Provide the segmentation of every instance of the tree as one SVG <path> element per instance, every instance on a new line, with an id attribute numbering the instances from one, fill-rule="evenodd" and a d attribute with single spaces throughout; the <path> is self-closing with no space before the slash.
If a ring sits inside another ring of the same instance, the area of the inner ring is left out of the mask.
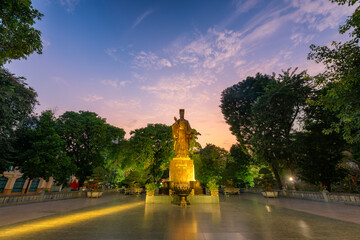
<path id="1" fill-rule="evenodd" d="M 249 147 L 249 140 L 254 132 L 253 126 L 252 109 L 252 105 L 255 104 L 259 97 L 264 94 L 268 85 L 275 81 L 274 76 L 265 75 L 257 73 L 255 77 L 248 77 L 244 80 L 226 89 L 222 92 L 221 99 L 221 104 L 220 106 L 226 122 L 230 125 L 230 129 L 233 135 L 235 135 L 238 141 L 241 145 Z"/>
<path id="2" fill-rule="evenodd" d="M 344 139 L 349 143 L 355 143 L 360 141 L 360 51 L 359 40 L 360 38 L 360 6 L 358 6 L 353 14 L 349 17 L 344 25 L 340 26 L 339 31 L 341 35 L 349 31 L 350 40 L 343 43 L 333 41 L 331 46 L 320 46 L 310 45 L 311 51 L 307 58 L 313 60 L 318 63 L 322 63 L 326 66 L 326 71 L 316 76 L 315 81 L 319 87 L 327 86 L 328 89 L 325 95 L 323 95 L 317 100 L 317 104 L 323 106 L 330 111 L 336 112 L 338 120 L 335 121 L 323 131 L 328 134 L 332 132 L 342 133 Z M 336 2 L 340 5 L 346 4 L 350 6 L 357 4 L 358 0 L 332 0 L 332 2 Z"/>
<path id="3" fill-rule="evenodd" d="M 226 121 L 230 126 L 231 131 L 237 138 L 241 146 L 248 148 L 257 160 L 266 162 L 271 168 L 277 180 L 279 187 L 282 186 L 280 175 L 280 171 L 284 164 L 288 166 L 294 173 L 295 169 L 292 162 L 291 151 L 286 151 L 291 142 L 291 132 L 294 131 L 294 125 L 305 103 L 307 97 L 311 89 L 308 85 L 309 79 L 305 72 L 299 74 L 295 74 L 296 69 L 291 74 L 289 69 L 281 74 L 275 79 L 275 75 L 271 76 L 258 73 L 255 78 L 249 77 L 244 81 L 237 84 L 223 91 L 221 102 L 221 107 Z"/>
<path id="4" fill-rule="evenodd" d="M 169 167 L 170 161 L 174 156 L 174 152 L 173 148 L 174 144 L 172 136 L 172 130 L 169 126 L 162 124 L 149 124 L 144 128 L 137 129 L 131 132 L 130 145 L 132 152 L 132 164 L 137 165 L 132 168 L 147 174 L 146 180 L 147 179 L 152 182 L 157 183 L 163 178 L 164 173 Z"/>
<path id="5" fill-rule="evenodd" d="M 331 192 L 331 184 L 343 179 L 345 175 L 344 169 L 337 167 L 342 160 L 342 152 L 347 149 L 346 143 L 343 139 L 341 135 L 335 132 L 325 135 L 322 130 L 329 127 L 331 123 L 337 121 L 336 113 L 323 108 L 322 106 L 316 105 L 308 105 L 305 109 L 304 125 L 305 131 L 297 134 L 295 143 L 299 147 L 295 153 L 297 157 L 296 162 L 298 173 L 301 179 L 313 184 L 319 185 L 325 187 Z M 323 89 L 313 96 L 313 98 L 317 98 L 326 93 Z"/>
<path id="6" fill-rule="evenodd" d="M 25 83 L 25 78 L 21 77 L 17 77 L 4 68 L 0 68 L 0 172 L 2 172 L 11 164 L 13 152 L 13 144 L 15 137 L 15 130 L 21 125 L 23 120 L 33 111 L 33 106 L 37 103 L 36 99 L 37 95 L 35 91 Z"/>
<path id="7" fill-rule="evenodd" d="M 65 151 L 65 142 L 60 137 L 56 131 L 56 124 L 54 114 L 50 111 L 45 111 L 38 117 L 35 116 L 27 118 L 21 126 L 16 131 L 17 138 L 15 147 L 17 151 L 16 158 L 16 166 L 19 166 L 23 174 L 23 178 L 28 178 L 31 180 L 35 178 L 42 178 L 46 180 L 53 176 L 56 181 L 61 183 L 65 183 L 67 178 L 73 173 L 74 166 Z"/>
<path id="8" fill-rule="evenodd" d="M 91 175 L 96 167 L 104 165 L 107 152 L 107 149 L 113 144 L 118 144 L 123 139 L 125 132 L 121 129 L 108 125 L 105 120 L 100 117 L 95 113 L 86 111 L 81 111 L 78 113 L 70 111 L 71 112 L 66 112 L 58 118 L 57 123 L 58 131 L 61 137 L 65 141 L 66 147 L 66 152 L 76 166 L 76 170 L 75 174 L 79 181 L 81 186 L 86 179 L 86 177 Z"/>
<path id="9" fill-rule="evenodd" d="M 43 15 L 38 10 L 34 9 L 30 0 L 2 0 L 0 6 L 0 66 L 14 59 L 26 59 L 31 53 L 36 52 L 41 55 L 42 49 L 41 35 L 40 31 L 35 29 L 32 27 L 35 23 L 36 19 L 40 20 Z"/>
<path id="10" fill-rule="evenodd" d="M 232 160 L 227 163 L 223 176 L 223 180 L 230 181 L 234 184 L 232 185 L 243 187 L 247 186 L 254 187 L 254 178 L 257 176 L 256 171 L 253 166 L 254 162 L 253 158 L 250 155 L 246 150 L 247 149 L 239 144 L 233 144 L 230 149 L 230 153 Z"/>
<path id="11" fill-rule="evenodd" d="M 222 179 L 227 163 L 232 160 L 229 152 L 224 149 L 219 147 L 212 144 L 207 144 L 205 148 L 201 149 L 199 153 L 199 160 L 196 161 L 195 168 L 195 172 L 196 178 L 204 187 L 211 180 L 218 182 Z"/>
<path id="12" fill-rule="evenodd" d="M 284 165 L 290 169 L 293 176 L 296 176 L 295 171 L 295 166 L 293 161 L 293 152 L 290 146 L 293 146 L 291 142 L 291 133 L 295 131 L 294 126 L 296 120 L 299 120 L 299 116 L 306 104 L 306 100 L 311 92 L 311 89 L 308 83 L 310 79 L 304 71 L 299 74 L 295 74 L 296 69 L 291 74 L 289 69 L 278 76 L 275 82 L 269 85 L 266 91 L 252 107 L 252 115 L 253 120 L 252 125 L 254 132 L 250 138 L 250 142 L 253 147 L 257 156 L 267 162 L 271 168 L 280 188 L 282 185 L 280 175 L 280 170 Z"/>
<path id="13" fill-rule="evenodd" d="M 105 168 L 109 170 L 112 174 L 113 178 L 109 181 L 116 184 L 122 184 L 125 179 L 136 165 L 132 163 L 132 153 L 133 155 L 130 145 L 130 141 L 126 140 L 127 139 L 123 139 L 117 144 L 112 144 L 108 149 L 109 151 L 107 157 L 105 161 Z"/>

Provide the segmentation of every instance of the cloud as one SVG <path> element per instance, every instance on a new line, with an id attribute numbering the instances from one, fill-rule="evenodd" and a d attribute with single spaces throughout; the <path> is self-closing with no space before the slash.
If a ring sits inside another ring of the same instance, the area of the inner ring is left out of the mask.
<path id="1" fill-rule="evenodd" d="M 188 64 L 192 68 L 197 69 L 201 68 L 205 70 L 213 70 L 216 72 L 220 72 L 224 68 L 224 64 L 229 61 L 233 56 L 242 56 L 241 49 L 242 45 L 241 34 L 235 31 L 229 30 L 218 31 L 214 29 L 209 29 L 206 36 L 201 36 L 187 45 L 182 49 L 179 52 L 174 60 L 177 63 L 184 64 Z"/>
<path id="2" fill-rule="evenodd" d="M 164 100 L 174 100 L 179 102 L 193 99 L 198 98 L 203 100 L 207 100 L 207 98 L 203 96 L 199 98 L 199 94 L 192 94 L 191 90 L 201 86 L 208 86 L 214 84 L 214 79 L 209 78 L 205 78 L 202 76 L 197 75 L 189 76 L 183 73 L 177 75 L 173 75 L 169 77 L 164 77 L 159 80 L 155 85 L 145 85 L 141 87 L 141 89 L 155 95 L 158 98 Z"/>
<path id="3" fill-rule="evenodd" d="M 150 9 L 148 10 L 138 17 L 134 23 L 133 24 L 132 28 L 134 28 L 143 21 L 146 17 L 150 15 L 153 11 L 154 10 Z"/>
<path id="4" fill-rule="evenodd" d="M 296 8 L 297 10 L 292 16 L 292 20 L 297 23 L 307 23 L 310 29 L 315 29 L 321 32 L 328 28 L 337 28 L 342 21 L 344 17 L 352 14 L 357 6 L 350 7 L 346 6 L 340 6 L 329 1 L 325 0 L 291 0 L 290 2 L 292 7 Z"/>
<path id="5" fill-rule="evenodd" d="M 86 97 L 81 97 L 79 98 L 86 102 L 93 102 L 103 100 L 104 98 L 100 96 L 93 94 L 95 95 L 89 95 Z"/>
<path id="6" fill-rule="evenodd" d="M 246 61 L 242 60 L 238 60 L 240 61 L 235 62 L 234 67 L 237 67 L 246 63 Z"/>
<path id="7" fill-rule="evenodd" d="M 118 60 L 118 58 L 116 54 L 117 54 L 117 49 L 115 48 L 109 48 L 105 50 L 105 53 L 116 61 Z"/>
<path id="8" fill-rule="evenodd" d="M 48 41 L 42 38 L 41 40 L 42 42 L 43 47 L 46 48 L 50 46 L 51 45 L 50 41 Z"/>
<path id="9" fill-rule="evenodd" d="M 297 32 L 293 33 L 290 37 L 290 39 L 294 42 L 294 46 L 297 46 L 304 43 L 309 43 L 315 36 L 314 34 L 310 34 L 306 35 L 300 32 Z"/>
<path id="10" fill-rule="evenodd" d="M 81 0 L 59 0 L 60 4 L 65 8 L 67 12 L 73 12 L 75 9 L 76 5 L 78 5 L 79 4 Z"/>
<path id="11" fill-rule="evenodd" d="M 232 23 L 240 16 L 244 13 L 245 13 L 252 9 L 256 7 L 259 2 L 259 0 L 234 0 L 233 3 L 233 4 L 235 7 L 235 11 L 222 21 L 219 25 L 222 29 L 223 28 Z"/>
<path id="12" fill-rule="evenodd" d="M 103 85 L 107 86 L 116 87 L 114 88 L 121 87 L 122 87 L 132 82 L 130 81 L 121 81 L 117 79 L 104 79 L 100 81 Z"/>
<path id="13" fill-rule="evenodd" d="M 109 99 L 111 100 L 106 100 L 105 103 L 108 107 L 114 108 L 118 110 L 130 110 L 128 109 L 134 110 L 134 108 L 140 108 L 141 102 L 139 99 L 118 99 Z"/>
<path id="14" fill-rule="evenodd" d="M 247 12 L 251 9 L 252 9 L 257 5 L 259 1 L 257 0 L 239 0 L 241 1 L 236 1 L 236 14 L 239 14 Z"/>
<path id="15" fill-rule="evenodd" d="M 65 79 L 61 77 L 57 76 L 53 76 L 52 78 L 51 76 L 51 80 L 59 84 L 67 86 L 70 86 L 69 82 Z"/>
<path id="16" fill-rule="evenodd" d="M 132 72 L 133 77 L 139 81 L 139 82 L 143 82 L 147 80 L 148 79 L 144 76 L 136 72 Z"/>
<path id="17" fill-rule="evenodd" d="M 172 67 L 172 66 L 171 62 L 167 59 L 166 58 L 162 58 L 151 52 L 146 52 L 142 51 L 137 55 L 135 56 L 134 63 L 136 66 L 147 69 L 155 69 L 157 70 L 161 69 L 165 67 Z"/>

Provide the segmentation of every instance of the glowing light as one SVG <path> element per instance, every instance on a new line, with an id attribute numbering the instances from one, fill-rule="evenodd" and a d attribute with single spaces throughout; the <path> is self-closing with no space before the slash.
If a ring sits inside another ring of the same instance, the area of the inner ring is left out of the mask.
<path id="1" fill-rule="evenodd" d="M 293 181 L 293 178 L 291 177 L 288 178 L 290 179 L 288 180 Z"/>
<path id="2" fill-rule="evenodd" d="M 60 227 L 71 224 L 77 222 L 83 221 L 103 216 L 130 209 L 144 204 L 144 202 L 138 202 L 136 203 L 126 204 L 97 210 L 93 210 L 85 212 L 73 214 L 65 216 L 53 218 L 52 219 L 33 222 L 26 224 L 18 226 L 6 228 L 3 228 L 0 233 L 0 237 L 6 237 L 17 236 L 34 232 L 46 230 L 52 228 Z"/>
<path id="3" fill-rule="evenodd" d="M 271 209 L 269 205 L 266 205 L 265 207 L 268 212 L 271 212 Z"/>

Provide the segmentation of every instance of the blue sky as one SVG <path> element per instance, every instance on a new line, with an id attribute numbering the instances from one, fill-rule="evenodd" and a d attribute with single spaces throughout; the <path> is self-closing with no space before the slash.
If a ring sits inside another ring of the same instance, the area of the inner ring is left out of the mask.
<path id="1" fill-rule="evenodd" d="M 224 89 L 258 72 L 270 74 L 273 72 L 278 73 L 283 69 L 298 67 L 300 71 L 307 69 L 311 75 L 322 71 L 322 66 L 306 59 L 310 44 L 327 45 L 333 40 L 341 40 L 345 37 L 338 34 L 338 27 L 354 9 L 346 6 L 339 6 L 326 0 L 228 0 L 208 0 L 198 1 L 182 0 L 144 1 L 130 0 L 126 1 L 104 0 L 34 0 L 33 6 L 45 15 L 35 26 L 42 32 L 44 47 L 43 55 L 32 54 L 27 60 L 15 61 L 5 66 L 17 75 L 26 77 L 28 84 L 38 92 L 40 104 L 37 108 L 37 113 L 50 108 L 58 115 L 68 111 L 90 110 L 97 113 L 111 124 L 123 128 L 128 133 L 136 128 L 145 127 L 147 123 L 157 123 L 172 124 L 174 116 L 178 116 L 178 109 L 185 108 L 185 117 L 202 135 L 199 140 L 201 144 L 212 143 L 227 149 L 236 141 L 230 133 L 219 108 L 221 93 Z"/>

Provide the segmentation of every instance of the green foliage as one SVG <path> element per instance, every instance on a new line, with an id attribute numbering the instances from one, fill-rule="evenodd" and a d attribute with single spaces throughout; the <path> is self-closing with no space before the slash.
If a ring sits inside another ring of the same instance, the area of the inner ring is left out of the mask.
<path id="1" fill-rule="evenodd" d="M 336 114 L 317 105 L 310 105 L 305 109 L 304 124 L 305 131 L 296 135 L 295 138 L 296 139 L 295 143 L 298 147 L 295 153 L 296 159 L 297 170 L 300 178 L 310 183 L 326 187 L 331 192 L 331 184 L 341 180 L 345 175 L 345 170 L 337 167 L 342 158 L 342 153 L 347 147 L 345 142 L 342 138 L 340 134 L 334 132 L 327 135 L 323 134 L 323 129 L 328 128 L 332 122 L 336 121 Z M 316 98 L 323 94 L 327 94 L 322 90 L 312 97 Z"/>
<path id="2" fill-rule="evenodd" d="M 144 128 L 137 129 L 131 132 L 130 146 L 132 150 L 132 156 L 133 164 L 136 164 L 137 169 L 141 168 L 141 170 L 148 173 L 147 179 L 155 183 L 159 182 L 163 176 L 165 170 L 169 169 L 170 160 L 174 156 L 173 149 L 173 145 L 172 132 L 171 127 L 163 124 L 149 124 Z"/>
<path id="3" fill-rule="evenodd" d="M 198 137 L 199 136 L 201 135 L 197 130 L 193 128 L 192 130 L 193 134 L 193 138 L 190 143 L 189 150 L 189 155 L 192 160 L 192 156 L 202 148 L 199 142 L 197 141 Z"/>
<path id="4" fill-rule="evenodd" d="M 88 188 L 92 191 L 96 192 L 103 189 L 101 187 L 105 185 L 108 172 L 101 166 L 97 166 L 93 171 L 92 175 L 87 177 L 88 178 L 87 183 L 88 181 Z"/>
<path id="5" fill-rule="evenodd" d="M 122 183 L 125 179 L 130 173 L 135 166 L 132 161 L 132 151 L 130 147 L 130 143 L 127 139 L 122 139 L 122 140 L 117 143 L 119 144 L 112 144 L 108 149 L 108 153 L 107 157 L 105 161 L 105 166 L 112 174 L 114 178 L 113 181 L 114 182 L 118 184 Z"/>
<path id="6" fill-rule="evenodd" d="M 145 185 L 146 192 L 147 191 L 151 191 L 155 190 L 159 188 L 157 184 L 153 183 L 149 183 Z"/>
<path id="7" fill-rule="evenodd" d="M 148 181 L 156 183 L 162 179 L 168 170 L 170 161 L 174 155 L 172 133 L 171 127 L 163 124 L 148 124 L 148 127 L 137 129 L 131 132 L 131 137 L 128 141 L 124 140 L 110 150 L 106 165 L 110 169 L 116 174 L 116 181 L 121 182 L 127 185 L 132 185 L 136 183 L 142 186 Z"/>
<path id="8" fill-rule="evenodd" d="M 299 74 L 295 74 L 296 69 L 292 73 L 289 69 L 281 74 L 275 79 L 275 75 L 271 76 L 258 73 L 255 78 L 249 77 L 245 80 L 223 91 L 221 102 L 221 106 L 226 122 L 230 125 L 230 129 L 237 138 L 242 147 L 252 152 L 259 163 L 263 161 L 270 165 L 280 188 L 282 184 L 280 176 L 280 169 L 285 165 L 294 171 L 292 151 L 289 147 L 291 144 L 291 133 L 294 129 L 294 123 L 297 121 L 311 89 L 308 85 L 310 78 L 303 72 Z"/>
<path id="9" fill-rule="evenodd" d="M 312 90 L 308 85 L 310 78 L 303 72 L 299 74 L 295 74 L 296 69 L 291 74 L 289 69 L 278 76 L 275 82 L 271 84 L 263 95 L 259 97 L 257 101 L 252 108 L 252 114 L 253 120 L 252 124 L 254 132 L 250 139 L 250 143 L 254 147 L 257 157 L 264 160 L 270 165 L 280 189 L 282 185 L 280 174 L 280 170 L 283 165 L 291 169 L 293 175 L 295 175 L 295 166 L 293 160 L 293 152 L 291 140 L 291 132 L 294 131 L 294 124 L 299 118 L 301 111 L 306 104 L 306 100 Z"/>
<path id="10" fill-rule="evenodd" d="M 231 161 L 231 157 L 229 153 L 224 149 L 211 144 L 207 144 L 205 148 L 201 149 L 198 155 L 200 157 L 195 157 L 194 162 L 195 160 L 195 171 L 196 179 L 204 186 L 211 180 L 220 181 L 225 172 L 226 164 Z"/>
<path id="11" fill-rule="evenodd" d="M 239 144 L 233 145 L 230 150 L 230 154 L 232 158 L 227 164 L 223 176 L 223 180 L 229 183 L 229 181 L 233 185 L 239 187 L 243 187 L 247 186 L 254 187 L 254 179 L 256 176 L 256 170 L 254 173 L 252 163 L 253 165 L 254 161 L 244 147 Z"/>
<path id="12" fill-rule="evenodd" d="M 37 95 L 35 91 L 25 83 L 25 79 L 21 77 L 17 77 L 4 68 L 0 68 L 0 172 L 3 172 L 11 163 L 14 152 L 13 145 L 15 138 L 15 131 L 22 123 L 25 118 L 29 116 L 32 111 L 34 106 L 37 102 L 36 99 Z"/>
<path id="13" fill-rule="evenodd" d="M 58 131 L 61 137 L 66 142 L 66 152 L 76 166 L 75 176 L 80 179 L 80 185 L 85 181 L 86 177 L 90 175 L 96 167 L 104 165 L 106 156 L 110 151 L 106 149 L 114 148 L 114 144 L 119 144 L 122 140 L 125 134 L 125 133 L 122 129 L 110 126 L 106 123 L 105 119 L 100 118 L 97 114 L 92 112 L 80 111 L 79 113 L 73 112 L 66 112 L 58 118 L 57 123 Z"/>
<path id="14" fill-rule="evenodd" d="M 216 182 L 216 181 L 215 179 L 211 179 L 207 184 L 208 185 L 206 185 L 209 190 L 218 190 L 219 186 Z"/>
<path id="15" fill-rule="evenodd" d="M 38 10 L 34 9 L 30 0 L 2 0 L 0 6 L 0 66 L 14 59 L 26 59 L 31 53 L 36 52 L 41 55 L 42 49 L 41 35 L 40 31 L 33 28 L 36 19 L 40 20 L 43 15 Z"/>
<path id="16" fill-rule="evenodd" d="M 350 40 L 345 42 L 332 42 L 331 46 L 320 46 L 310 45 L 311 51 L 307 58 L 313 60 L 318 63 L 322 63 L 326 66 L 326 71 L 316 76 L 315 83 L 320 87 L 326 86 L 328 90 L 326 94 L 317 99 L 316 103 L 326 108 L 327 110 L 336 112 L 338 120 L 331 123 L 329 127 L 323 131 L 327 134 L 334 132 L 341 133 L 344 139 L 349 143 L 355 143 L 360 141 L 360 51 L 359 40 L 360 38 L 360 6 L 358 6 L 353 14 L 349 17 L 344 25 L 340 27 L 339 32 L 342 34 L 349 32 Z M 341 5 L 346 4 L 350 6 L 359 1 L 347 0 L 335 0 L 331 2 L 336 2 Z"/>
<path id="17" fill-rule="evenodd" d="M 74 172 L 75 167 L 70 160 L 65 151 L 65 144 L 56 131 L 56 124 L 54 114 L 50 111 L 45 111 L 38 117 L 29 117 L 24 122 L 16 131 L 17 138 L 16 145 L 17 154 L 16 155 L 16 166 L 19 166 L 23 173 L 23 177 L 32 179 L 37 178 L 41 178 L 48 180 L 51 176 L 58 182 L 65 183 L 67 178 Z"/>
<path id="18" fill-rule="evenodd" d="M 221 99 L 221 103 L 220 107 L 226 121 L 230 126 L 231 133 L 236 136 L 239 143 L 244 146 L 249 146 L 249 141 L 254 131 L 253 127 L 252 106 L 257 102 L 258 98 L 264 94 L 266 90 L 267 86 L 275 81 L 274 76 L 265 75 L 257 73 L 255 77 L 248 77 L 244 80 L 226 89 L 222 93 Z"/>
<path id="19" fill-rule="evenodd" d="M 260 174 L 259 178 L 257 178 L 257 184 L 261 186 L 263 189 L 267 191 L 271 191 L 276 185 L 276 181 L 271 171 L 267 168 L 263 168 L 259 170 L 259 174 Z"/>

